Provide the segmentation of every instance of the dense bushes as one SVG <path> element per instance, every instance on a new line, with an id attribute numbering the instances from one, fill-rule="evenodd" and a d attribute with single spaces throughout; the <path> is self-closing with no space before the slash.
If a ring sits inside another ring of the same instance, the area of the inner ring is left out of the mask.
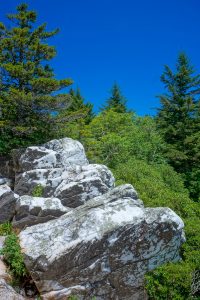
<path id="1" fill-rule="evenodd" d="M 25 267 L 23 258 L 19 244 L 18 237 L 13 231 L 12 233 L 7 236 L 5 242 L 4 246 L 1 252 L 4 256 L 5 261 L 7 262 L 13 275 L 17 278 L 21 278 L 25 276 L 27 273 L 27 271 Z"/>
<path id="2" fill-rule="evenodd" d="M 23 257 L 19 243 L 19 240 L 17 235 L 12 229 L 12 228 L 11 224 L 7 222 L 8 223 L 1 224 L 0 227 L 0 235 L 6 236 L 6 237 L 3 248 L 1 249 L 0 254 L 4 255 L 4 258 L 9 267 L 9 269 L 15 279 L 18 280 L 22 279 L 23 277 L 27 275 L 27 270 L 26 270 L 24 262 Z"/>

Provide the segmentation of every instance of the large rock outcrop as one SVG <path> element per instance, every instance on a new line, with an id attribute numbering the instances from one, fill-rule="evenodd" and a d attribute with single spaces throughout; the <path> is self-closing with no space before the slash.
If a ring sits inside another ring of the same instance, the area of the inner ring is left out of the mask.
<path id="1" fill-rule="evenodd" d="M 28 147 L 20 157 L 18 163 L 14 162 L 18 167 L 18 174 L 16 175 L 15 192 L 20 195 L 30 195 L 33 193 L 35 186 L 42 185 L 42 196 L 46 197 L 50 197 L 54 196 L 59 198 L 64 206 L 71 207 L 76 207 L 97 196 L 106 193 L 110 188 L 114 187 L 114 178 L 112 174 L 106 166 L 93 164 L 89 164 L 85 154 L 83 146 L 78 142 L 68 138 L 60 140 L 55 140 L 38 147 Z"/>
<path id="2" fill-rule="evenodd" d="M 137 195 L 131 185 L 124 185 L 116 188 L 102 196 L 93 199 L 57 219 L 41 225 L 32 226 L 20 233 L 21 246 L 24 250 L 25 263 L 44 299 L 63 299 L 72 294 L 78 295 L 82 299 L 90 299 L 93 295 L 97 299 L 145 299 L 143 284 L 144 274 L 148 271 L 168 261 L 177 261 L 179 257 L 178 251 L 182 241 L 183 222 L 174 212 L 166 208 L 144 208 L 142 202 L 137 199 Z"/>
<path id="3" fill-rule="evenodd" d="M 82 145 L 78 142 L 67 138 L 59 140 L 53 140 L 41 146 L 35 146 L 13 152 L 15 173 L 15 195 L 6 184 L 0 186 L 0 205 L 3 209 L 0 218 L 5 214 L 5 220 L 13 219 L 13 225 L 22 230 L 19 236 L 26 266 L 38 288 L 44 300 L 66 300 L 71 295 L 76 295 L 81 300 L 91 300 L 93 295 L 98 300 L 114 299 L 119 300 L 147 299 L 144 287 L 144 273 L 166 262 L 179 260 L 179 248 L 184 239 L 183 222 L 170 208 L 144 208 L 143 202 L 138 197 L 137 193 L 130 184 L 114 187 L 114 178 L 111 172 L 105 165 L 89 164 Z M 34 191 L 39 187 L 39 194 Z M 38 197 L 33 197 L 36 193 Z"/>

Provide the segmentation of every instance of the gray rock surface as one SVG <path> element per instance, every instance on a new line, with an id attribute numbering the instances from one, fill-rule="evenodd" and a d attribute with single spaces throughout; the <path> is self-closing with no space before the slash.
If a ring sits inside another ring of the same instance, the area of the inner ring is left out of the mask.
<path id="1" fill-rule="evenodd" d="M 28 147 L 24 153 L 20 156 L 18 163 L 19 167 L 17 168 L 23 172 L 29 171 L 35 169 L 49 169 L 55 168 L 70 167 L 74 165 L 87 165 L 88 161 L 86 157 L 84 149 L 81 143 L 72 139 L 68 138 L 64 138 L 59 140 L 53 140 L 41 146 Z"/>
<path id="2" fill-rule="evenodd" d="M 27 228 L 20 233 L 20 241 L 26 265 L 44 299 L 64 299 L 73 294 L 83 299 L 90 299 L 94 295 L 97 300 L 110 299 L 130 300 L 145 299 L 143 283 L 145 272 L 169 261 L 177 261 L 179 257 L 179 248 L 183 240 L 183 222 L 170 208 L 144 208 L 142 201 L 138 200 L 137 194 L 130 184 L 114 188 L 102 196 L 97 197 L 74 209 L 55 220 Z"/>
<path id="3" fill-rule="evenodd" d="M 25 196 L 21 196 L 17 201 L 16 206 L 16 213 L 14 219 L 12 223 L 15 228 L 23 229 L 25 227 L 40 223 L 43 223 L 53 219 L 56 219 L 70 210 L 62 205 L 60 200 L 57 198 L 51 198 L 33 197 L 26 195 Z"/>
<path id="4" fill-rule="evenodd" d="M 2 177 L 0 177 L 0 185 L 2 185 L 6 184 L 6 178 Z"/>
<path id="5" fill-rule="evenodd" d="M 94 164 L 88 164 L 83 147 L 80 143 L 71 139 L 66 138 L 59 140 L 54 140 L 40 147 L 28 147 L 19 158 L 19 163 L 15 162 L 21 172 L 17 173 L 15 183 L 15 192 L 21 195 L 32 195 L 33 192 L 36 186 L 41 185 L 42 187 L 42 197 L 58 197 L 66 207 L 73 207 L 73 208 L 83 204 L 90 199 L 103 194 L 107 192 L 109 189 L 114 187 L 114 178 L 110 170 L 106 166 Z"/>
<path id="6" fill-rule="evenodd" d="M 4 279 L 0 279 L 0 299 L 3 300 L 25 300 L 25 298 L 20 295 L 9 285 L 8 284 Z"/>
<path id="7" fill-rule="evenodd" d="M 2 249 L 5 241 L 6 236 L 0 236 L 0 251 Z"/>
<path id="8" fill-rule="evenodd" d="M 15 208 L 16 202 L 19 197 L 18 195 L 13 192 L 9 186 L 5 185 L 0 185 L 0 224 L 5 222 L 7 221 L 11 221 L 14 216 L 15 212 Z"/>
<path id="9" fill-rule="evenodd" d="M 7 268 L 3 260 L 3 255 L 0 255 L 0 279 L 5 279 L 3 280 L 9 281 L 11 280 L 11 276 L 10 275 L 7 271 Z M 0 250 L 2 249 L 4 244 L 5 240 L 6 237 L 4 236 L 0 236 Z"/>
<path id="10" fill-rule="evenodd" d="M 56 189 L 54 195 L 60 199 L 65 206 L 74 208 L 85 203 L 88 200 L 103 194 L 107 192 L 109 189 L 114 187 L 114 178 L 112 174 L 106 166 L 94 164 L 89 164 L 91 165 L 84 166 L 77 168 L 75 172 L 70 174 L 68 173 L 66 177 Z"/>

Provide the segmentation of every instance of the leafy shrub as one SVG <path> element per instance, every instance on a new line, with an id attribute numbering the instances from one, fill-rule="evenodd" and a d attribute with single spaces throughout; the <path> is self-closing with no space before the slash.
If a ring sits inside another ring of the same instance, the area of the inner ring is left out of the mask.
<path id="1" fill-rule="evenodd" d="M 115 176 L 117 180 L 117 184 L 127 183 L 131 183 L 136 189 L 139 193 L 140 198 L 144 201 L 145 205 L 151 207 L 156 207 L 160 206 L 169 207 L 174 210 L 178 213 L 185 217 L 193 214 L 192 203 L 188 195 L 188 191 L 184 188 L 183 183 L 181 176 L 176 173 L 170 166 L 163 164 L 156 165 L 154 164 L 149 164 L 145 161 L 139 160 L 134 158 L 130 158 L 126 163 L 120 164 L 113 170 Z"/>
<path id="2" fill-rule="evenodd" d="M 35 197 L 42 197 L 43 195 L 44 187 L 40 184 L 39 184 L 35 186 L 32 191 L 32 196 Z"/>
<path id="3" fill-rule="evenodd" d="M 83 142 L 89 158 L 92 162 L 100 162 L 114 169 L 119 163 L 124 163 L 131 157 L 135 157 L 139 159 L 148 161 L 149 163 L 156 162 L 164 162 L 165 160 L 162 153 L 165 145 L 161 137 L 157 131 L 154 120 L 149 117 L 140 118 L 133 113 L 119 113 L 109 110 L 109 111 L 102 113 L 95 117 L 89 125 L 84 127 L 81 133 L 81 141 Z"/>
<path id="4" fill-rule="evenodd" d="M 190 293 L 191 289 L 192 279 L 192 274 L 191 265 L 184 262 L 173 264 L 172 263 L 165 265 L 161 266 L 145 276 L 146 280 L 146 287 L 148 291 L 149 299 L 152 300 L 186 300 L 193 299 Z"/>
<path id="5" fill-rule="evenodd" d="M 17 235 L 13 232 L 12 233 L 8 235 L 5 241 L 3 249 L 1 250 L 1 254 L 4 255 L 5 260 L 8 264 L 10 268 L 10 270 L 16 278 L 21 278 L 28 274 L 27 273 L 20 247 L 19 242 Z"/>
<path id="6" fill-rule="evenodd" d="M 11 223 L 7 222 L 6 222 L 2 224 L 0 224 L 0 236 L 5 236 L 11 234 L 12 230 L 12 226 Z"/>

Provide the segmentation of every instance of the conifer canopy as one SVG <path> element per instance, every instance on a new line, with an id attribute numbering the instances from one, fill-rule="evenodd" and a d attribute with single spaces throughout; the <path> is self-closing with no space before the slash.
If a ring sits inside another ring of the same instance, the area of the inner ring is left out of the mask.
<path id="1" fill-rule="evenodd" d="M 43 142 L 53 137 L 59 112 L 65 109 L 69 101 L 69 97 L 59 97 L 54 94 L 72 83 L 72 79 L 63 79 L 61 80 L 55 79 L 53 70 L 48 63 L 56 54 L 55 47 L 48 44 L 47 40 L 58 33 L 58 29 L 51 31 L 46 31 L 46 23 L 36 26 L 37 15 L 35 11 L 29 10 L 27 4 L 22 4 L 17 7 L 17 12 L 7 16 L 12 25 L 12 27 L 0 23 L 0 129 L 1 133 L 0 144 L 0 153 L 7 153 L 10 149 L 31 144 Z"/>

